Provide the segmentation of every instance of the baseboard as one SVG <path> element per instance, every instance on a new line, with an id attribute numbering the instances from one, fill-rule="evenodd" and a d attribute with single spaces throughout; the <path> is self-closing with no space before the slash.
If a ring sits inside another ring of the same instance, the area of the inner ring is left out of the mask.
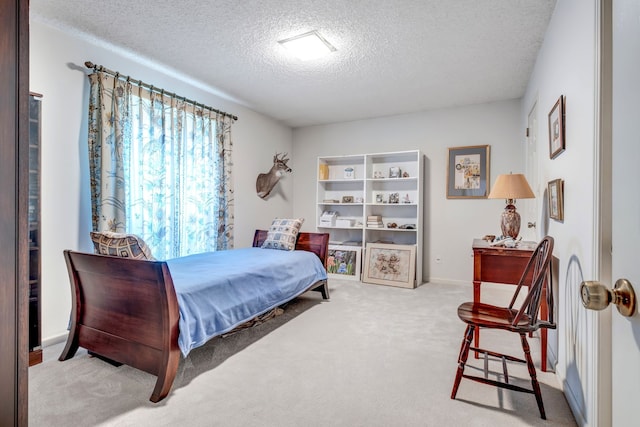
<path id="1" fill-rule="evenodd" d="M 52 346 L 58 344 L 67 340 L 68 332 L 66 332 L 59 335 L 47 338 L 42 341 L 42 346 L 45 347 Z"/>
<path id="2" fill-rule="evenodd" d="M 425 284 L 429 284 L 434 283 L 448 285 L 465 285 L 472 286 L 472 281 L 470 280 L 460 280 L 441 278 L 431 278 L 427 281 L 423 282 L 423 286 Z"/>

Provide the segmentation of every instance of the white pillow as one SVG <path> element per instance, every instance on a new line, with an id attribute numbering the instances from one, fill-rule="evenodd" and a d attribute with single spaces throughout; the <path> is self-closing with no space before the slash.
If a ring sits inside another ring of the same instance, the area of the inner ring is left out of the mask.
<path id="1" fill-rule="evenodd" d="M 280 219 L 276 218 L 273 221 L 268 231 L 267 236 L 261 248 L 270 249 L 289 250 L 294 250 L 300 228 L 304 221 L 304 218 L 290 219 Z"/>

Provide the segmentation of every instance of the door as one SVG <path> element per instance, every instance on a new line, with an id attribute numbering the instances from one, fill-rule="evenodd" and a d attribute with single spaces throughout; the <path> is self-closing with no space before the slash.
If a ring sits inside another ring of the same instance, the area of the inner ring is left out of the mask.
<path id="1" fill-rule="evenodd" d="M 538 170 L 539 160 L 537 156 L 537 101 L 530 110 L 527 121 L 526 171 L 526 177 L 535 195 L 535 198 L 526 200 L 526 206 L 523 217 L 521 229 L 521 233 L 524 237 L 524 240 L 538 241 L 547 234 L 546 230 L 539 228 L 543 226 L 542 221 L 537 220 L 538 204 L 538 200 L 542 199 L 543 193 L 539 187 L 538 176 Z"/>
<path id="2" fill-rule="evenodd" d="M 640 3 L 636 0 L 614 0 L 613 5 L 613 36 L 612 137 L 612 276 L 614 281 L 620 278 L 627 278 L 640 296 L 640 253 L 638 249 L 640 241 L 640 193 L 636 176 L 640 168 L 640 142 L 638 136 L 638 119 L 640 115 L 640 16 Z M 640 426 L 640 350 L 640 316 L 637 311 L 632 317 L 622 317 L 614 307 L 612 315 L 611 335 L 612 339 L 612 426 Z"/>

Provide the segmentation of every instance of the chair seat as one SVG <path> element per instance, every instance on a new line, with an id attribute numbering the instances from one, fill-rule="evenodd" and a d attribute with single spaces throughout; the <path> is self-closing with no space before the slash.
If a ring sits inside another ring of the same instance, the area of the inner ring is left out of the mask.
<path id="1" fill-rule="evenodd" d="M 518 310 L 481 303 L 465 302 L 458 307 L 458 315 L 461 320 L 468 324 L 472 324 L 480 327 L 502 329 L 517 332 L 529 332 L 538 328 L 531 325 L 529 315 L 523 314 L 516 325 L 513 325 L 513 321 L 518 313 Z"/>

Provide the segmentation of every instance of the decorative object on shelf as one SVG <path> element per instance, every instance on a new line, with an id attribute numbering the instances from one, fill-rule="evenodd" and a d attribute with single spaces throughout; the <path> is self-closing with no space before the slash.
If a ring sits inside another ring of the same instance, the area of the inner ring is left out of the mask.
<path id="1" fill-rule="evenodd" d="M 321 163 L 319 166 L 319 179 L 322 180 L 328 180 L 329 178 L 329 168 L 327 164 L 325 163 Z"/>
<path id="2" fill-rule="evenodd" d="M 496 237 L 497 236 L 493 235 L 489 234 L 490 235 L 486 235 L 481 239 L 489 242 L 493 242 Z"/>
<path id="3" fill-rule="evenodd" d="M 381 215 L 369 215 L 367 218 L 367 227 L 372 228 L 383 228 L 384 226 Z"/>
<path id="4" fill-rule="evenodd" d="M 391 229 L 394 229 L 398 227 L 397 223 L 393 222 L 389 222 L 391 223 L 387 223 L 387 227 Z"/>
<path id="5" fill-rule="evenodd" d="M 354 167 L 350 166 L 344 169 L 344 178 L 347 179 L 354 179 L 355 177 L 355 171 Z"/>
<path id="6" fill-rule="evenodd" d="M 447 198 L 486 198 L 489 192 L 489 182 L 490 148 L 489 144 L 480 146 L 455 147 L 449 148 L 447 174 Z"/>
<path id="7" fill-rule="evenodd" d="M 364 201 L 363 197 L 355 197 L 355 200 L 354 198 L 355 203 L 363 203 Z"/>
<path id="8" fill-rule="evenodd" d="M 403 198 L 403 203 L 407 204 L 411 203 L 410 196 L 409 198 L 409 194 L 405 194 L 405 196 Z"/>
<path id="9" fill-rule="evenodd" d="M 520 215 L 516 210 L 515 205 L 516 199 L 531 198 L 536 198 L 523 174 L 511 174 L 503 174 L 498 176 L 489 197 L 491 199 L 505 199 L 507 204 L 501 216 L 501 230 L 503 235 L 516 239 L 519 233 L 521 221 Z"/>
<path id="10" fill-rule="evenodd" d="M 400 178 L 401 176 L 401 170 L 400 168 L 396 166 L 393 166 L 389 168 L 389 178 Z"/>
<path id="11" fill-rule="evenodd" d="M 289 160 L 286 153 L 279 157 L 280 153 L 276 153 L 273 159 L 273 165 L 268 173 L 259 173 L 256 182 L 256 186 L 257 194 L 260 198 L 265 199 L 267 198 L 274 187 L 285 172 L 291 173 L 292 169 L 286 164 Z"/>
<path id="12" fill-rule="evenodd" d="M 323 203 L 340 203 L 340 200 L 336 199 L 323 199 Z"/>
<path id="13" fill-rule="evenodd" d="M 548 197 L 549 217 L 558 221 L 564 221 L 564 207 L 563 209 L 564 201 L 564 184 L 563 180 L 559 179 L 555 179 L 548 183 Z"/>
<path id="14" fill-rule="evenodd" d="M 337 212 L 333 211 L 324 211 L 321 215 L 319 221 L 319 226 L 322 227 L 334 227 L 336 223 L 337 216 Z"/>
<path id="15" fill-rule="evenodd" d="M 373 178 L 376 179 L 380 179 L 384 178 L 384 175 L 382 171 L 374 171 Z"/>
<path id="16" fill-rule="evenodd" d="M 564 106 L 565 98 L 562 94 L 554 105 L 548 116 L 549 134 L 549 153 L 550 159 L 553 159 L 565 150 L 565 110 Z"/>
<path id="17" fill-rule="evenodd" d="M 404 229 L 411 230 L 416 228 L 416 225 L 411 223 L 407 223 L 409 224 L 403 224 L 398 227 L 400 229 Z"/>
<path id="18" fill-rule="evenodd" d="M 330 244 L 328 249 L 327 266 L 327 272 L 329 277 L 333 277 L 345 279 L 360 280 L 361 270 L 361 247 L 357 246 L 335 245 Z"/>
<path id="19" fill-rule="evenodd" d="M 395 192 L 389 194 L 389 203 L 395 204 L 399 203 L 399 193 Z"/>
<path id="20" fill-rule="evenodd" d="M 362 281 L 368 283 L 380 284 L 394 286 L 413 288 L 415 279 L 415 257 L 416 249 L 415 245 L 405 245 L 372 243 L 367 243 L 366 247 L 365 266 L 365 270 Z"/>
<path id="21" fill-rule="evenodd" d="M 353 203 L 354 201 L 354 200 L 353 196 L 342 196 L 342 203 Z"/>
<path id="22" fill-rule="evenodd" d="M 405 171 L 403 171 L 402 176 L 403 178 L 407 178 L 410 177 L 409 173 Z"/>
<path id="23" fill-rule="evenodd" d="M 350 218 L 337 218 L 335 224 L 336 227 L 351 228 L 354 224 L 354 220 Z"/>
<path id="24" fill-rule="evenodd" d="M 383 201 L 383 197 L 384 197 L 382 193 L 378 193 L 377 195 L 376 193 L 376 203 L 382 203 Z"/>

